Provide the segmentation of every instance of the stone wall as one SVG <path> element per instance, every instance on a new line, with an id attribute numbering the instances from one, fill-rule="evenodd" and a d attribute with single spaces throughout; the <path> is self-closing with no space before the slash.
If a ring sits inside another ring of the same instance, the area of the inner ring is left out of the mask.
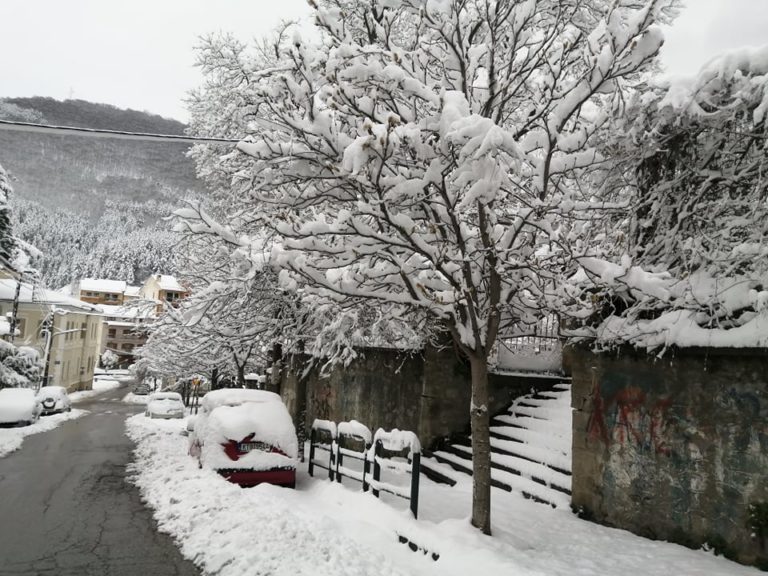
<path id="1" fill-rule="evenodd" d="M 768 541 L 754 536 L 748 520 L 748 507 L 753 504 L 768 506 L 768 350 L 674 350 L 656 358 L 631 350 L 596 355 L 584 349 L 572 348 L 566 351 L 573 378 L 573 506 L 586 517 L 648 537 L 673 541 L 697 548 L 706 544 L 736 560 L 768 568 Z"/>
<path id="2" fill-rule="evenodd" d="M 365 349 L 359 351 L 359 357 L 347 367 L 336 367 L 324 376 L 316 367 L 305 373 L 306 358 L 296 357 L 288 359 L 282 373 L 280 392 L 290 412 L 294 417 L 299 435 L 306 434 L 313 420 L 317 418 L 339 422 L 355 419 L 374 430 L 380 427 L 387 429 L 396 428 L 414 431 L 425 447 L 429 447 L 438 439 L 454 433 L 467 431 L 469 426 L 470 374 L 468 365 L 457 357 L 451 349 L 429 349 L 409 353 L 388 349 Z M 509 406 L 513 399 L 534 389 L 547 389 L 560 379 L 506 376 L 491 374 L 490 379 L 490 407 L 492 415 L 501 412 Z"/>

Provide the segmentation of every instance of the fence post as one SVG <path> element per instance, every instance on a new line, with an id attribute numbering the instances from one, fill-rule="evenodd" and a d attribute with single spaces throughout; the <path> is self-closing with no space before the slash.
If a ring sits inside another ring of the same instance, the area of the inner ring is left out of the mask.
<path id="1" fill-rule="evenodd" d="M 335 466 L 336 474 L 336 481 L 339 483 L 343 482 L 341 481 L 342 476 L 339 472 L 339 467 L 341 467 L 343 463 L 343 455 L 341 451 L 340 441 L 342 436 L 339 436 L 335 442 L 336 454 L 336 462 Z M 333 480 L 333 478 L 330 479 Z"/>
<path id="2" fill-rule="evenodd" d="M 328 470 L 329 474 L 329 479 L 332 483 L 334 481 L 334 477 L 335 463 L 336 462 L 335 455 L 336 450 L 337 446 L 337 442 L 335 438 L 333 438 L 330 445 L 329 460 Z"/>
<path id="3" fill-rule="evenodd" d="M 413 514 L 414 518 L 418 517 L 419 492 L 420 470 L 420 452 L 416 452 L 412 454 L 411 487 L 410 508 Z"/>
<path id="4" fill-rule="evenodd" d="M 378 460 L 380 456 L 383 445 L 381 440 L 376 440 L 374 448 L 373 475 L 374 482 L 378 483 L 380 479 L 381 472 L 381 468 Z M 375 497 L 379 497 L 379 491 L 374 485 L 372 493 Z"/>
<path id="5" fill-rule="evenodd" d="M 314 462 L 315 448 L 315 430 L 313 426 L 310 432 L 310 447 L 309 451 L 308 474 L 312 477 L 313 475 Z"/>

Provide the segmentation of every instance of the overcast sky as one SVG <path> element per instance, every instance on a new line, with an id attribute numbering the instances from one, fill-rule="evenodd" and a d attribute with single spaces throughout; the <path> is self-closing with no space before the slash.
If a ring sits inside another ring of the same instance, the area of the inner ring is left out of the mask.
<path id="1" fill-rule="evenodd" d="M 199 36 L 213 31 L 228 31 L 245 40 L 263 35 L 282 19 L 306 18 L 309 10 L 305 0 L 100 0 L 0 0 L 0 96 L 49 96 L 60 99 L 72 97 L 137 109 L 185 120 L 186 116 L 182 99 L 202 79 L 194 66 L 193 48 Z M 741 46 L 768 43 L 768 0 L 688 0 L 689 6 L 668 33 L 662 56 L 669 72 L 679 74 L 695 72 L 702 63 L 723 50 Z"/>

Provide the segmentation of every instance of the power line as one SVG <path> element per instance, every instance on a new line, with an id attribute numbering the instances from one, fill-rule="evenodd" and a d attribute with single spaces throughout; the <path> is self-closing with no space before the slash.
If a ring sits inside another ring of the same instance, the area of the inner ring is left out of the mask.
<path id="1" fill-rule="evenodd" d="M 99 138 L 108 138 L 159 142 L 206 143 L 239 143 L 240 139 L 217 138 L 211 137 L 201 137 L 167 134 L 158 134 L 124 131 L 65 126 L 58 126 L 6 120 L 0 119 L 0 130 L 4 130 L 81 136 Z"/>

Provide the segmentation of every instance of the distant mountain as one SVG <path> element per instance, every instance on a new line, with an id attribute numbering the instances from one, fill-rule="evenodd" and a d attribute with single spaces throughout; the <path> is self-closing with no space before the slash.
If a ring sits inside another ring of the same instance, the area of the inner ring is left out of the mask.
<path id="1" fill-rule="evenodd" d="M 184 198 L 199 196 L 205 188 L 196 177 L 193 161 L 185 156 L 190 145 L 174 142 L 149 142 L 0 130 L 0 163 L 11 175 L 18 221 L 17 235 L 33 243 L 48 256 L 41 265 L 47 282 L 54 286 L 70 281 L 80 274 L 95 276 L 121 274 L 119 279 L 135 282 L 153 266 L 166 268 L 159 271 L 172 273 L 172 238 L 162 217 L 181 204 Z M 59 101 L 51 98 L 0 98 L 0 119 L 123 131 L 181 135 L 186 126 L 177 121 L 148 113 L 78 100 Z M 139 255 L 137 243 L 150 250 L 156 245 L 157 252 L 147 257 Z M 39 230 L 48 220 L 54 233 Z M 101 241 L 98 234 L 109 236 Z"/>
<path id="2" fill-rule="evenodd" d="M 186 157 L 188 144 L 173 142 L 145 142 L 0 130 L 0 162 L 13 177 L 15 193 L 28 200 L 36 201 L 53 208 L 68 208 L 96 218 L 104 211 L 104 199 L 139 201 L 166 199 L 174 201 L 183 197 L 187 192 L 200 193 L 204 186 L 196 179 L 193 161 Z M 185 127 L 182 123 L 143 112 L 119 109 L 113 106 L 76 100 L 58 101 L 48 97 L 0 99 L 0 119 L 33 119 L 46 124 L 166 134 L 183 134 Z"/>

